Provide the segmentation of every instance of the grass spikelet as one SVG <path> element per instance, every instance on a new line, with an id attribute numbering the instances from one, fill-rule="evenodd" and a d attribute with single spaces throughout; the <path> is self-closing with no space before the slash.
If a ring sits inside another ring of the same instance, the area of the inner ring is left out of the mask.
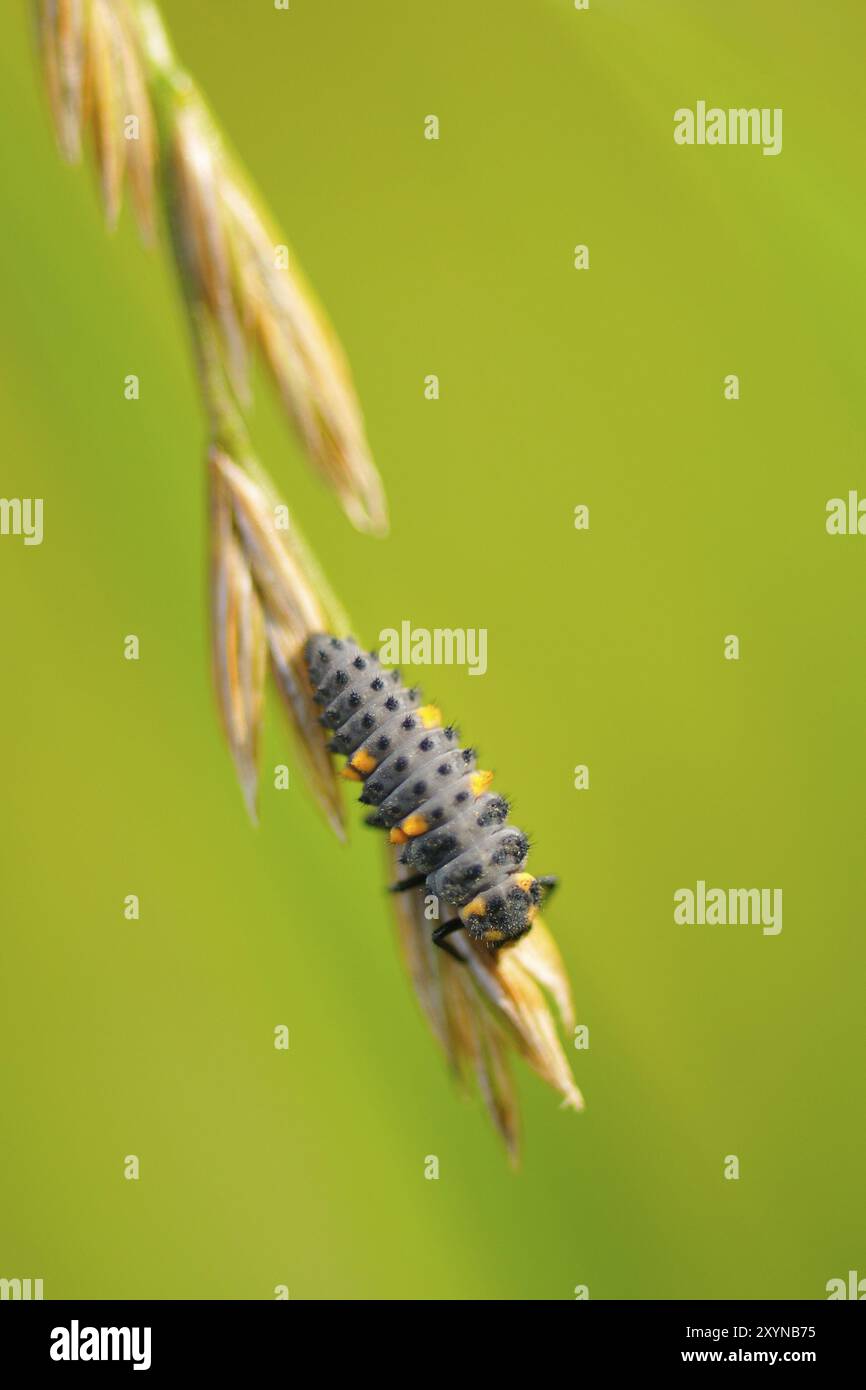
<path id="1" fill-rule="evenodd" d="M 230 167 L 221 187 L 226 228 L 232 244 L 239 314 L 248 325 L 274 381 L 283 404 L 305 444 L 308 456 L 337 494 L 349 518 L 357 528 L 379 534 L 387 530 L 387 510 L 383 487 L 366 443 L 360 410 L 343 353 L 313 296 L 294 265 L 288 249 L 244 187 L 242 178 Z"/>
<path id="2" fill-rule="evenodd" d="M 140 53 L 126 0 L 36 0 L 37 27 L 48 96 L 60 150 L 69 163 L 80 159 L 85 126 L 92 126 L 105 217 L 110 230 L 116 225 L 121 210 L 124 178 L 128 178 L 132 202 L 143 239 L 152 240 L 154 230 L 154 187 L 157 147 L 153 113 Z M 125 128 L 128 121 L 134 120 L 136 128 Z"/>
<path id="3" fill-rule="evenodd" d="M 41 0 L 37 13 L 37 24 L 48 95 L 60 149 L 66 161 L 76 162 L 81 154 L 85 74 L 85 39 L 86 17 L 85 0 Z"/>
<path id="4" fill-rule="evenodd" d="M 227 374 L 237 395 L 245 402 L 248 396 L 245 344 L 232 289 L 229 252 L 224 223 L 221 189 L 222 172 L 219 150 L 213 129 L 205 111 L 197 102 L 187 102 L 177 111 L 172 165 L 177 203 L 176 213 L 187 273 L 193 278 L 196 292 L 202 297 L 219 326 Z"/>
<path id="5" fill-rule="evenodd" d="M 461 1077 L 473 1071 L 494 1124 L 506 1143 L 512 1162 L 518 1162 L 519 1136 L 517 1103 L 508 1058 L 509 1047 L 515 1049 L 546 1083 L 559 1093 L 566 1107 L 580 1111 L 585 1104 L 572 1075 L 546 994 L 556 1002 L 564 1030 L 573 1029 L 573 1009 L 567 975 L 557 948 L 540 919 L 536 917 L 532 931 L 508 950 L 493 954 L 461 932 L 449 938 L 463 965 L 434 946 L 422 888 L 393 895 L 400 945 L 420 1005 L 453 1070 Z M 388 848 L 389 873 L 399 881 L 408 871 L 400 864 L 399 849 Z"/>
<path id="6" fill-rule="evenodd" d="M 246 559 L 237 537 L 229 490 L 218 466 L 211 464 L 211 518 L 212 560 L 211 579 L 213 651 L 215 683 L 225 733 L 237 770 L 246 804 L 253 820 L 257 820 L 258 745 L 262 714 L 267 652 L 263 610 Z"/>
<path id="7" fill-rule="evenodd" d="M 521 948 L 523 942 L 518 942 L 512 949 L 502 952 L 499 959 L 493 959 L 483 947 L 472 945 L 467 947 L 467 961 L 474 980 L 485 1003 L 493 1009 L 497 1019 L 505 1022 L 520 1053 L 541 1078 L 560 1093 L 565 1107 L 580 1111 L 584 1108 L 583 1098 L 575 1083 L 557 1032 L 556 1022 L 543 992 L 524 963 Z M 562 971 L 560 988 L 568 989 L 567 979 Z"/>
<path id="8" fill-rule="evenodd" d="M 125 10 L 118 14 L 117 36 L 119 68 L 123 83 L 123 108 L 126 117 L 135 116 L 137 123 L 136 138 L 126 141 L 126 165 L 130 196 L 141 236 L 146 245 L 151 245 L 155 237 L 155 183 L 157 163 L 157 140 L 153 113 L 132 30 Z"/>
<path id="9" fill-rule="evenodd" d="M 251 816 L 256 817 L 257 755 L 262 686 L 267 657 L 297 739 L 297 745 L 309 786 L 334 831 L 344 839 L 344 808 L 336 771 L 327 751 L 303 663 L 303 648 L 308 634 L 332 622 L 329 595 L 305 564 L 292 535 L 276 528 L 273 498 L 265 481 L 251 475 L 215 446 L 210 453 L 212 552 L 215 557 L 211 574 L 213 655 L 218 698 L 227 737 Z"/>
<path id="10" fill-rule="evenodd" d="M 120 211 L 126 159 L 122 106 L 123 74 L 120 62 L 116 15 L 106 0 L 90 0 L 87 46 L 87 81 L 92 104 L 94 134 L 106 221 L 111 231 L 116 226 Z"/>

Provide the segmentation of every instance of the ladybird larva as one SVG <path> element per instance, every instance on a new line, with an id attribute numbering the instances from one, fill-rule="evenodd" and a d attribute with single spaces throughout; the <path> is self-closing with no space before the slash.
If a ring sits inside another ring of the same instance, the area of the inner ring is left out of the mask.
<path id="1" fill-rule="evenodd" d="M 477 768 L 474 750 L 459 747 L 455 729 L 443 725 L 439 709 L 423 703 L 419 690 L 403 686 L 398 672 L 384 670 L 377 654 L 363 651 L 353 639 L 317 633 L 306 642 L 305 658 L 315 701 L 322 706 L 321 723 L 333 733 L 328 748 L 348 759 L 341 774 L 362 784 L 361 801 L 374 808 L 367 818 L 368 824 L 388 832 L 392 842 L 403 846 L 401 861 L 415 872 L 392 887 L 396 891 L 424 887 L 457 913 L 434 930 L 433 942 L 459 959 L 446 937 L 463 928 L 472 939 L 495 951 L 520 939 L 529 931 L 544 890 L 556 885 L 554 877 L 535 878 L 524 869 L 530 845 L 524 832 L 508 823 L 508 800 L 488 790 L 493 774 Z"/>

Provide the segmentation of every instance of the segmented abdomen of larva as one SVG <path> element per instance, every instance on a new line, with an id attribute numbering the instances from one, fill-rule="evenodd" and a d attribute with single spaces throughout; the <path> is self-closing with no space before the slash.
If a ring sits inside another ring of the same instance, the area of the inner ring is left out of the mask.
<path id="1" fill-rule="evenodd" d="M 306 643 L 306 662 L 315 700 L 322 706 L 321 724 L 333 731 L 329 749 L 348 758 L 342 774 L 363 784 L 360 800 L 373 808 L 367 823 L 389 832 L 392 842 L 404 845 L 401 861 L 426 879 L 427 890 L 456 910 L 469 933 L 493 946 L 503 945 L 528 932 L 541 888 L 524 869 L 529 846 L 525 833 L 507 823 L 508 802 L 488 790 L 493 774 L 477 769 L 474 750 L 459 747 L 455 728 L 443 725 L 439 709 L 423 703 L 419 690 L 402 685 L 399 672 L 383 668 L 376 653 L 364 652 L 353 639 L 317 634 Z"/>

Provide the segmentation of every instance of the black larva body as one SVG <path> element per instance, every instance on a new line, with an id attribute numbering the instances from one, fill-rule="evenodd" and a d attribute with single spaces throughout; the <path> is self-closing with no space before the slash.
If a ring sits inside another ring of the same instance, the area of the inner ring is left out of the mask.
<path id="1" fill-rule="evenodd" d="M 320 633 L 307 641 L 306 660 L 315 700 L 323 707 L 321 723 L 334 732 L 329 749 L 348 758 L 343 774 L 364 784 L 360 800 L 374 808 L 367 823 L 390 832 L 391 841 L 404 845 L 401 861 L 416 872 L 399 887 L 426 885 L 427 891 L 456 911 L 454 921 L 444 922 L 433 935 L 438 944 L 445 945 L 443 938 L 460 927 L 495 950 L 528 932 L 545 883 L 524 871 L 529 845 L 525 833 L 507 823 L 508 802 L 487 790 L 492 774 L 477 770 L 474 751 L 459 747 L 455 729 L 442 726 L 439 711 L 422 703 L 419 691 L 402 686 L 398 671 L 384 671 L 376 654 L 362 651 L 354 641 Z"/>

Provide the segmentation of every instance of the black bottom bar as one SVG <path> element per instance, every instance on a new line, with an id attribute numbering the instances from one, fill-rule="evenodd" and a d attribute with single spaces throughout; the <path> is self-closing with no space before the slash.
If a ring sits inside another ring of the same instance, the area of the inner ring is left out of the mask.
<path id="1" fill-rule="evenodd" d="M 151 1375 L 194 1372 L 198 1378 L 283 1366 L 289 1374 L 302 1372 L 299 1357 L 314 1355 L 319 1369 L 332 1368 L 339 1347 L 354 1361 L 353 1375 L 359 1373 L 358 1350 L 378 1347 L 376 1362 L 388 1357 L 385 1327 L 367 1305 L 359 1340 L 338 1335 L 322 1339 L 320 1318 L 313 1305 L 296 1302 L 5 1302 L 0 1305 L 0 1373 L 16 1367 L 20 1378 L 34 1371 L 65 1376 L 83 1372 L 93 1378 L 106 1366 L 113 1373 Z M 823 1373 L 845 1367 L 856 1373 L 864 1331 L 863 1316 L 837 1302 L 574 1302 L 555 1316 L 551 1329 L 557 1338 L 565 1334 L 575 1368 L 667 1370 L 673 1366 L 806 1365 Z M 335 1334 L 343 1333 L 354 1304 L 324 1304 L 322 1314 Z M 488 1371 L 500 1345 L 506 1357 L 516 1329 L 512 1321 L 507 1337 L 485 1339 L 484 1361 Z M 528 1306 L 521 1314 L 526 1352 L 539 1354 L 535 1317 Z M 429 1372 L 437 1344 L 447 1358 L 452 1338 L 425 1338 L 424 1367 Z M 392 1352 L 405 1337 L 405 1310 L 393 1333 Z M 499 1322 L 486 1319 L 484 1325 L 492 1335 Z"/>

